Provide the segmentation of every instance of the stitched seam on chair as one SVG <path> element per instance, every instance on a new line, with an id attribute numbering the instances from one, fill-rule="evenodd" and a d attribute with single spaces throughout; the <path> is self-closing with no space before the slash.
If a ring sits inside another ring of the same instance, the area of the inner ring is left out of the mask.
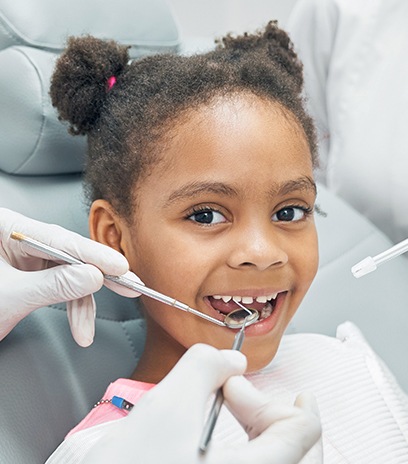
<path id="1" fill-rule="evenodd" d="M 2 23 L 0 26 L 0 30 L 3 30 L 6 35 L 15 42 L 15 45 L 26 45 L 51 51 L 61 51 L 64 47 L 63 45 L 58 43 L 42 42 L 38 40 L 33 40 L 19 30 L 17 30 L 3 14 L 0 14 L 0 19 Z M 181 41 L 178 28 L 176 28 L 177 37 L 170 40 L 166 39 L 156 40 L 147 39 L 147 40 L 131 38 L 130 40 L 125 37 L 118 37 L 117 40 L 121 42 L 129 44 L 134 49 L 149 50 L 153 49 L 157 51 L 171 49 L 176 50 L 179 45 L 180 47 Z"/>
<path id="2" fill-rule="evenodd" d="M 120 324 L 125 323 L 129 321 L 134 321 L 139 320 L 139 318 L 127 319 L 123 319 L 119 320 L 112 318 L 111 318 L 104 316 L 97 316 L 96 319 L 108 321 L 113 322 L 122 323 Z"/>
<path id="3" fill-rule="evenodd" d="M 127 319 L 123 319 L 119 320 L 111 318 L 104 316 L 97 316 L 96 319 L 113 322 L 120 323 L 120 324 L 125 323 L 129 321 L 134 321 L 139 319 L 140 318 Z"/>
<path id="4" fill-rule="evenodd" d="M 0 32 L 7 36 L 13 41 L 14 37 L 11 35 L 9 30 L 1 24 L 0 25 Z M 0 16 L 0 21 L 1 19 L 1 14 Z"/>
<path id="5" fill-rule="evenodd" d="M 0 19 L 3 23 L 3 27 L 0 27 L 15 43 L 14 45 L 23 45 L 55 51 L 55 50 L 60 51 L 63 47 L 60 45 L 55 45 L 44 42 L 36 41 L 31 39 L 20 30 L 15 27 L 6 17 L 4 14 L 0 14 Z"/>
<path id="6" fill-rule="evenodd" d="M 49 307 L 60 311 L 64 311 L 65 313 L 66 309 L 64 305 L 64 307 L 60 307 L 62 306 L 58 304 L 50 304 L 44 307 Z"/>
<path id="7" fill-rule="evenodd" d="M 139 356 L 137 355 L 137 351 L 135 346 L 125 325 L 126 324 L 122 322 L 121 325 L 123 331 L 128 341 L 133 353 L 136 360 L 138 360 Z"/>
<path id="8" fill-rule="evenodd" d="M 20 35 L 16 33 L 15 29 L 11 26 L 10 22 L 7 19 L 4 14 L 0 14 L 0 20 L 1 20 L 3 24 L 0 28 L 0 30 L 3 30 L 7 36 L 13 40 L 18 42 L 21 43 Z"/>
<path id="9" fill-rule="evenodd" d="M 42 115 L 42 119 L 40 131 L 33 149 L 31 153 L 14 172 L 16 174 L 31 160 L 36 151 L 44 132 L 45 122 L 46 118 L 44 112 L 44 88 L 38 68 L 34 63 L 29 56 L 20 49 L 17 49 L 17 51 L 27 58 L 33 67 L 38 77 L 40 83 L 41 89 L 41 99 Z"/>

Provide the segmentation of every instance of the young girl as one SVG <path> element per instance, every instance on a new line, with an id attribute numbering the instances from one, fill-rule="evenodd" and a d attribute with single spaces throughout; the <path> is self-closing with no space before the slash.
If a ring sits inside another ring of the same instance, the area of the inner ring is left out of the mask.
<path id="1" fill-rule="evenodd" d="M 86 183 L 91 204 L 90 229 L 92 238 L 124 253 L 134 271 L 146 285 L 222 321 L 225 314 L 237 308 L 235 300 L 260 312 L 259 322 L 247 328 L 242 350 L 248 358 L 248 378 L 267 394 L 291 403 L 295 393 L 306 388 L 315 392 L 322 415 L 325 463 L 408 462 L 408 424 L 403 395 L 354 327 L 345 324 L 339 340 L 317 335 L 282 336 L 316 274 L 318 263 L 317 239 L 313 216 L 316 190 L 312 172 L 317 163 L 314 125 L 304 109 L 302 68 L 285 33 L 272 22 L 258 34 L 224 38 L 213 52 L 195 56 L 157 55 L 129 63 L 126 47 L 89 37 L 71 38 L 52 79 L 51 96 L 61 118 L 70 122 L 72 134 L 88 134 L 89 146 Z M 127 415 L 110 402 L 115 395 L 133 403 L 165 376 L 189 347 L 200 341 L 221 348 L 231 348 L 235 332 L 142 296 L 147 329 L 145 350 L 130 379 L 121 379 L 110 385 L 103 399 L 70 435 L 65 444 L 75 448 L 75 437 L 86 428 Z M 224 408 L 213 441 L 239 442 L 247 437 Z M 320 451 L 316 448 L 303 462 L 314 462 Z M 372 368 L 381 382 L 373 382 Z"/>

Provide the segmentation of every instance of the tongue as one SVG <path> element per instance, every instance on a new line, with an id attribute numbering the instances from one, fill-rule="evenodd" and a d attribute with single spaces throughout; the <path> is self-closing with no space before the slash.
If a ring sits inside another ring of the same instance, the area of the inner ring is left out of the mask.
<path id="1" fill-rule="evenodd" d="M 231 299 L 227 304 L 221 299 L 215 299 L 210 296 L 208 298 L 213 308 L 222 313 L 227 314 L 235 310 L 241 308 Z M 250 304 L 246 304 L 240 303 L 249 309 L 254 309 L 260 312 L 264 307 L 266 303 L 259 303 L 255 301 Z"/>

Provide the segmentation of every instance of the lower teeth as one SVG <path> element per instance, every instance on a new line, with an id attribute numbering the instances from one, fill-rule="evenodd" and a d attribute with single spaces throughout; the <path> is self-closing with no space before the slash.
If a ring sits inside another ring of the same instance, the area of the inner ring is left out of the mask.
<path id="1" fill-rule="evenodd" d="M 273 308 L 272 308 L 271 304 L 268 303 L 262 310 L 260 314 L 260 319 L 264 319 L 270 316 L 272 313 Z"/>
<path id="2" fill-rule="evenodd" d="M 258 321 L 260 321 L 267 318 L 268 317 L 272 314 L 274 308 L 272 304 L 272 302 L 268 301 L 259 313 L 259 317 Z M 222 312 L 218 310 L 217 310 L 219 313 L 225 317 L 226 315 L 227 314 Z M 242 318 L 242 322 L 244 319 L 244 315 Z M 243 310 L 242 310 L 243 312 L 245 311 Z"/>

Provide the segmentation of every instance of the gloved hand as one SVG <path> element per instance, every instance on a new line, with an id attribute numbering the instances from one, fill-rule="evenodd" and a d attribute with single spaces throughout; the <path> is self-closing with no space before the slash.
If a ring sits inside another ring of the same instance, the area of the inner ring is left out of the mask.
<path id="1" fill-rule="evenodd" d="M 314 397 L 309 394 L 299 395 L 293 408 L 269 401 L 243 377 L 229 377 L 244 373 L 247 359 L 240 352 L 227 350 L 220 351 L 206 345 L 199 344 L 191 347 L 166 378 L 143 396 L 126 418 L 110 423 L 83 461 L 89 464 L 102 464 L 114 462 L 118 464 L 133 464 L 140 461 L 146 464 L 166 463 L 213 464 L 253 463 L 262 464 L 297 464 L 320 437 L 320 422 Z M 223 384 L 226 404 L 248 433 L 250 442 L 237 446 L 215 446 L 211 442 L 205 455 L 199 455 L 198 448 L 203 426 L 206 406 L 210 394 Z"/>
<path id="2" fill-rule="evenodd" d="M 7 209 L 0 208 L 0 340 L 4 338 L 24 317 L 37 308 L 51 304 L 66 301 L 68 317 L 73 337 L 80 346 L 88 346 L 93 342 L 95 323 L 95 303 L 92 294 L 100 289 L 104 283 L 103 274 L 122 275 L 128 271 L 128 263 L 124 256 L 108 247 L 57 226 L 41 223 Z M 58 265 L 46 255 L 29 247 L 23 243 L 10 238 L 12 231 L 19 232 L 70 254 L 89 264 L 79 265 Z M 138 293 L 109 282 L 107 286 L 119 294 L 130 297 L 140 296 Z M 132 272 L 126 275 L 141 282 Z"/>

